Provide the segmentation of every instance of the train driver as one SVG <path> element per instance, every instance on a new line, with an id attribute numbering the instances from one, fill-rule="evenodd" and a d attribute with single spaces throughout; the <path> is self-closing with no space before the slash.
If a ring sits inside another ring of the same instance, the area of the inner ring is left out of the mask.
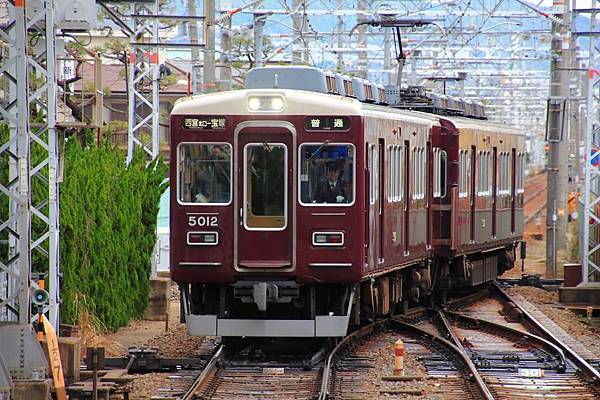
<path id="1" fill-rule="evenodd" d="M 341 172 L 339 167 L 335 164 L 329 164 L 327 170 L 327 176 L 317 185 L 316 192 L 314 199 L 314 203 L 343 203 L 346 199 L 345 186 L 344 182 L 341 178 Z"/>

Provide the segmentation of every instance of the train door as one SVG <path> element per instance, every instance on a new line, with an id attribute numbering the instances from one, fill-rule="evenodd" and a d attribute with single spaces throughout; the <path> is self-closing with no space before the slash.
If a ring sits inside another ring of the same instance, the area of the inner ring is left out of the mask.
<path id="1" fill-rule="evenodd" d="M 409 194 L 410 170 L 411 172 L 410 163 L 410 145 L 409 141 L 405 141 L 404 148 L 405 161 L 404 170 L 404 181 L 403 179 L 404 186 L 402 190 L 404 191 L 404 230 L 403 234 L 404 240 L 404 253 L 407 254 L 409 253 L 410 240 L 409 238 L 410 230 L 410 222 L 409 218 L 410 214 L 410 201 Z"/>
<path id="2" fill-rule="evenodd" d="M 497 195 L 498 197 L 497 188 L 497 175 L 498 167 L 497 169 L 498 162 L 497 155 L 498 157 L 497 151 L 497 147 L 493 147 L 493 160 L 492 158 L 493 166 L 492 191 L 492 238 L 496 238 L 497 220 Z"/>
<path id="3" fill-rule="evenodd" d="M 379 155 L 379 162 L 378 169 L 379 175 L 378 177 L 379 197 L 377 201 L 378 205 L 378 223 L 379 227 L 378 231 L 379 237 L 378 239 L 379 243 L 379 248 L 378 261 L 381 262 L 384 260 L 385 236 L 384 209 L 384 199 L 386 198 L 385 187 L 385 158 L 385 142 L 383 138 L 380 138 L 378 151 Z"/>
<path id="4" fill-rule="evenodd" d="M 516 149 L 512 148 L 511 154 L 510 169 L 511 184 L 510 188 L 511 192 L 511 233 L 513 234 L 515 233 L 516 217 L 515 213 L 516 201 L 515 173 L 516 169 Z"/>
<path id="5" fill-rule="evenodd" d="M 253 269 L 289 269 L 293 267 L 293 208 L 294 202 L 293 145 L 291 132 L 269 128 L 259 132 L 254 129 L 240 133 L 237 148 L 237 209 L 239 213 L 237 228 L 236 252 L 237 268 L 244 270 Z"/>
<path id="6" fill-rule="evenodd" d="M 475 241 L 475 221 L 476 199 L 476 146 L 471 146 L 471 174 L 470 179 L 471 183 L 470 188 L 471 188 L 470 193 L 470 240 L 471 242 Z"/>
<path id="7" fill-rule="evenodd" d="M 430 181 L 429 177 L 435 175 L 430 173 L 433 167 L 431 161 L 432 160 L 431 153 L 432 150 L 430 142 L 427 142 L 426 153 L 426 162 L 425 173 L 426 175 L 425 180 L 426 184 L 424 185 L 425 189 L 426 209 L 426 247 L 429 248 L 431 247 L 431 212 L 430 185 Z"/>

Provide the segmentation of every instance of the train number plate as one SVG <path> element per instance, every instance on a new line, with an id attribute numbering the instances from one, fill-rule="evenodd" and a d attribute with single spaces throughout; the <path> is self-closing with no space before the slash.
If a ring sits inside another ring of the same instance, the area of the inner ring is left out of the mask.
<path id="1" fill-rule="evenodd" d="M 188 226 L 193 227 L 218 227 L 218 216 L 213 215 L 193 214 L 187 214 L 188 222 Z"/>

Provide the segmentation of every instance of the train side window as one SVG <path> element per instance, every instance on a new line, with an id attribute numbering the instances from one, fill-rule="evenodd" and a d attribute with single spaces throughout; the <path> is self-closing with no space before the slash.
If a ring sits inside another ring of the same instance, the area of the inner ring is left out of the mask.
<path id="1" fill-rule="evenodd" d="M 433 170 L 434 178 L 433 197 L 437 198 L 441 198 L 445 197 L 446 193 L 446 171 L 447 155 L 445 151 L 439 148 L 433 148 L 434 156 L 434 163 Z"/>
<path id="2" fill-rule="evenodd" d="M 412 200 L 423 199 L 425 196 L 425 184 L 426 186 L 425 178 L 425 153 L 423 147 L 414 147 L 413 150 L 413 163 L 412 186 L 413 189 L 412 194 Z"/>
<path id="3" fill-rule="evenodd" d="M 345 143 L 337 144 L 303 143 L 299 149 L 299 172 L 298 176 L 299 182 L 300 203 L 304 205 L 325 206 L 349 206 L 354 203 L 355 189 L 354 185 L 355 177 L 354 155 L 355 151 L 354 145 Z"/>
<path id="4" fill-rule="evenodd" d="M 491 193 L 490 187 L 489 170 L 489 165 L 490 155 L 489 151 L 480 151 L 478 157 L 477 186 L 477 193 L 479 197 L 488 197 Z"/>
<path id="5" fill-rule="evenodd" d="M 510 194 L 509 167 L 509 152 L 503 152 L 500 154 L 499 167 L 500 172 L 500 176 L 499 195 L 504 196 Z"/>
<path id="6" fill-rule="evenodd" d="M 178 158 L 177 162 L 178 168 L 178 202 L 185 204 L 210 205 L 228 205 L 231 201 L 231 171 L 232 167 L 231 158 L 232 148 L 229 143 L 181 143 L 178 147 Z"/>

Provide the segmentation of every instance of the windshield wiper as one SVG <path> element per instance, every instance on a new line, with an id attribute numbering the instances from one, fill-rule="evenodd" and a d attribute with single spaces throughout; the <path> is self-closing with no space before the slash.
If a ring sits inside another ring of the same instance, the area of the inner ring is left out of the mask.
<path id="1" fill-rule="evenodd" d="M 306 161 L 307 162 L 311 161 L 312 159 L 316 157 L 323 147 L 329 144 L 330 142 L 329 140 L 325 140 L 313 153 Z"/>

